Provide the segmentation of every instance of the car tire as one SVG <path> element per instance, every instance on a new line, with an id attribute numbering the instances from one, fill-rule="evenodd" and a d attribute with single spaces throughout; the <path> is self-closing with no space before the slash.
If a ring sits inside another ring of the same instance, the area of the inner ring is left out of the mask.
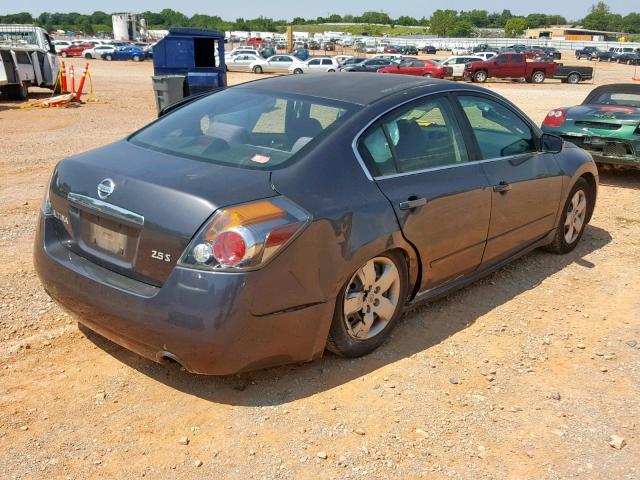
<path id="1" fill-rule="evenodd" d="M 92 59 L 92 55 L 88 53 L 87 52 L 84 56 L 85 59 Z"/>
<path id="2" fill-rule="evenodd" d="M 137 55 L 134 55 L 132 58 L 132 59 L 134 62 L 138 62 L 141 61 L 141 57 Z"/>
<path id="3" fill-rule="evenodd" d="M 433 76 L 432 74 L 428 73 L 427 73 L 422 76 L 425 78 L 432 78 Z"/>
<path id="4" fill-rule="evenodd" d="M 486 72 L 482 70 L 478 70 L 473 76 L 473 81 L 477 83 L 482 83 L 486 82 L 488 76 Z"/>
<path id="5" fill-rule="evenodd" d="M 581 78 L 581 76 L 577 73 L 571 73 L 567 78 L 567 83 L 572 84 L 577 84 L 580 82 Z"/>
<path id="6" fill-rule="evenodd" d="M 391 251 L 380 255 L 366 262 L 364 266 L 356 271 L 342 288 L 337 298 L 335 310 L 326 345 L 327 349 L 340 356 L 352 358 L 363 356 L 378 348 L 389 336 L 402 313 L 407 294 L 408 283 L 407 266 L 405 259 L 399 252 Z"/>
<path id="7" fill-rule="evenodd" d="M 533 73 L 531 78 L 531 82 L 535 84 L 541 84 L 545 81 L 546 77 L 543 71 L 537 71 Z"/>
<path id="8" fill-rule="evenodd" d="M 23 101 L 28 99 L 28 83 L 24 82 L 20 84 L 15 84 L 5 87 L 10 100 Z"/>
<path id="9" fill-rule="evenodd" d="M 113 59 L 111 55 L 107 55 L 103 58 L 105 58 L 105 60 L 110 61 L 114 60 Z"/>
<path id="10" fill-rule="evenodd" d="M 542 248 L 547 251 L 558 254 L 564 254 L 573 250 L 579 242 L 584 232 L 593 207 L 592 191 L 584 178 L 579 178 L 571 190 L 568 196 L 558 223 L 553 241 L 548 245 Z"/>
<path id="11" fill-rule="evenodd" d="M 263 72 L 263 71 L 262 67 L 258 66 L 255 66 L 253 69 L 253 73 L 258 74 L 262 74 Z"/>
<path id="12" fill-rule="evenodd" d="M 293 73 L 296 74 L 303 74 L 303 71 L 299 68 L 295 68 L 297 69 L 294 69 Z"/>
<path id="13" fill-rule="evenodd" d="M 335 73 L 335 69 L 330 69 L 326 72 L 331 73 Z"/>
<path id="14" fill-rule="evenodd" d="M 68 55 L 67 52 L 61 52 L 61 57 L 66 58 L 67 58 Z"/>

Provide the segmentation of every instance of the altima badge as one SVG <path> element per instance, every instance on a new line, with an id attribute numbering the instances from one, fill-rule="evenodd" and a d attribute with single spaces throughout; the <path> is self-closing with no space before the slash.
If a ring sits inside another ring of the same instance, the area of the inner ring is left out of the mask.
<path id="1" fill-rule="evenodd" d="M 99 183 L 97 189 L 99 198 L 104 200 L 112 194 L 115 188 L 115 184 L 113 180 L 109 178 L 106 178 Z"/>

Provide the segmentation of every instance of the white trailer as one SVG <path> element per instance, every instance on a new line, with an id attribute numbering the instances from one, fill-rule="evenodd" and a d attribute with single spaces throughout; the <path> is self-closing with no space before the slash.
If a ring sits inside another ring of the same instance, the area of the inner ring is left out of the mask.
<path id="1" fill-rule="evenodd" d="M 59 63 L 52 40 L 44 29 L 31 25 L 0 25 L 0 57 L 2 61 L 0 71 L 0 92 L 9 94 L 13 99 L 26 99 L 28 95 L 28 88 L 34 86 L 54 89 L 56 84 L 59 72 Z"/>

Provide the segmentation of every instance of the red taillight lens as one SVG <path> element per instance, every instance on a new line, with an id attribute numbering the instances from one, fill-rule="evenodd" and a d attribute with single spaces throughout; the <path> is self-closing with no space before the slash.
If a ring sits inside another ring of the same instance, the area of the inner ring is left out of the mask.
<path id="1" fill-rule="evenodd" d="M 233 266 L 242 262 L 246 254 L 247 249 L 247 245 L 243 236 L 239 233 L 235 231 L 227 231 L 218 235 L 213 242 L 212 251 L 218 263 L 224 266 Z"/>
<path id="2" fill-rule="evenodd" d="M 566 109 L 556 109 L 549 112 L 543 122 L 543 126 L 554 127 L 561 127 L 565 120 L 567 112 Z"/>
<path id="3" fill-rule="evenodd" d="M 310 215 L 285 197 L 275 197 L 268 199 L 229 207 L 219 210 L 194 238 L 178 263 L 182 266 L 208 270 L 238 271 L 259 268 L 294 239 L 310 221 Z"/>

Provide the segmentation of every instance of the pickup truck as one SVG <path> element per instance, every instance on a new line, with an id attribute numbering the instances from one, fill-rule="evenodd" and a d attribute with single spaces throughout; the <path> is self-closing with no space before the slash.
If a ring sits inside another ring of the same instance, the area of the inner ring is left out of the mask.
<path id="1" fill-rule="evenodd" d="M 524 78 L 527 82 L 541 84 L 548 77 L 554 77 L 558 65 L 554 62 L 547 62 L 527 61 L 524 54 L 512 53 L 502 53 L 486 61 L 481 61 L 471 62 L 466 65 L 464 72 L 464 76 L 465 80 L 481 83 L 485 82 L 489 78 L 507 78 L 511 79 Z"/>
<path id="2" fill-rule="evenodd" d="M 588 66 L 565 66 L 559 63 L 554 76 L 554 78 L 562 81 L 562 83 L 576 84 L 582 81 L 593 79 L 593 67 Z"/>

